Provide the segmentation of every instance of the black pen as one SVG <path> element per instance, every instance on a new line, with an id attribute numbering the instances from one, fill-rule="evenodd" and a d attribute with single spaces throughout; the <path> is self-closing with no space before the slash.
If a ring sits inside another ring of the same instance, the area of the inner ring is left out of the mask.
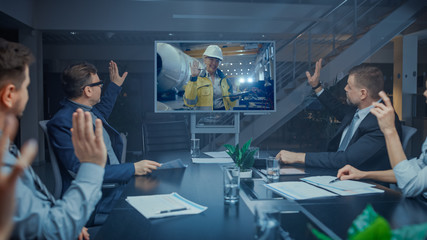
<path id="1" fill-rule="evenodd" d="M 338 177 L 334 179 L 329 182 L 329 184 L 339 181 L 340 181 L 340 177 L 339 179 Z"/>
<path id="2" fill-rule="evenodd" d="M 180 208 L 167 210 L 163 210 L 158 213 L 161 214 L 167 213 L 181 211 L 189 209 L 185 207 L 184 208 Z"/>

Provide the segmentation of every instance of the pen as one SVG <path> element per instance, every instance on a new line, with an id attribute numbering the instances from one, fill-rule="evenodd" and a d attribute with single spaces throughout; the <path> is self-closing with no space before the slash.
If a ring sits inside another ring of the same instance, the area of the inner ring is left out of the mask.
<path id="1" fill-rule="evenodd" d="M 340 177 L 339 179 L 338 177 L 334 179 L 329 182 L 329 184 L 339 181 L 340 181 Z"/>
<path id="2" fill-rule="evenodd" d="M 158 213 L 161 214 L 172 212 L 174 212 L 186 210 L 188 209 L 185 207 L 184 208 L 180 208 L 167 210 L 163 210 Z"/>

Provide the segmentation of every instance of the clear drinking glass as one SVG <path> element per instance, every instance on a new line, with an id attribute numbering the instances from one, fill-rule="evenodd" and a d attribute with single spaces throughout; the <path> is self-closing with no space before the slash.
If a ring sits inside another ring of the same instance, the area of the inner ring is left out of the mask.
<path id="1" fill-rule="evenodd" d="M 200 139 L 191 139 L 191 148 L 190 153 L 191 151 L 191 156 L 192 158 L 196 158 L 200 156 Z"/>
<path id="2" fill-rule="evenodd" d="M 267 177 L 270 179 L 278 179 L 280 174 L 280 168 L 279 161 L 274 158 L 276 157 L 271 156 L 266 159 L 266 163 Z"/>
<path id="3" fill-rule="evenodd" d="M 225 166 L 222 168 L 223 172 L 223 176 L 224 182 L 223 180 L 224 188 L 224 199 L 226 203 L 234 203 L 238 202 L 239 198 L 240 175 L 240 169 L 236 166 Z"/>

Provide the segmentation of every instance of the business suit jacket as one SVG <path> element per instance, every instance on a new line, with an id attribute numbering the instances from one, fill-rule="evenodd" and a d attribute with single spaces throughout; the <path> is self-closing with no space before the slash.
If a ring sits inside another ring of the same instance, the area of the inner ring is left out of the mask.
<path id="1" fill-rule="evenodd" d="M 76 174 L 81 164 L 77 157 L 75 156 L 71 138 L 72 119 L 72 115 L 80 106 L 68 100 L 64 99 L 61 103 L 62 107 L 47 124 L 48 132 L 54 152 L 59 162 L 63 184 L 63 193 L 67 190 L 74 178 L 69 172 L 69 171 Z M 122 88 L 113 83 L 110 83 L 101 99 L 100 103 L 96 104 L 91 110 L 98 118 L 102 120 L 103 126 L 108 133 L 111 140 L 111 144 L 116 156 L 120 159 L 123 149 L 123 143 L 119 133 L 114 128 L 108 124 L 107 119 L 111 113 L 118 95 L 121 89 Z M 133 163 L 127 163 L 114 165 L 110 165 L 110 160 L 108 159 L 105 168 L 104 183 L 115 183 L 126 182 L 133 176 L 135 171 Z"/>
<path id="2" fill-rule="evenodd" d="M 339 128 L 328 144 L 326 152 L 306 153 L 305 162 L 306 166 L 330 168 L 337 169 L 349 164 L 362 170 L 382 170 L 391 169 L 385 142 L 384 136 L 379 127 L 376 117 L 370 113 L 365 117 L 356 130 L 350 141 L 348 146 L 345 151 L 337 152 L 344 129 L 350 124 L 357 109 L 348 105 L 341 103 L 326 90 L 318 97 L 320 101 L 341 123 Z M 402 135 L 401 125 L 395 113 L 395 123 L 400 139 Z"/>

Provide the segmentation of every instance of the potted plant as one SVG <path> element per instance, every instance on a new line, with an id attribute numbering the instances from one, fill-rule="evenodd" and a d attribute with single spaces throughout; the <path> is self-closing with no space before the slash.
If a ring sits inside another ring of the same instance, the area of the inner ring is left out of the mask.
<path id="1" fill-rule="evenodd" d="M 235 146 L 230 145 L 225 143 L 224 147 L 226 148 L 226 152 L 233 160 L 237 167 L 239 167 L 240 171 L 240 177 L 243 178 L 248 178 L 252 177 L 252 169 L 251 169 L 254 163 L 254 155 L 257 151 L 257 149 L 252 149 L 250 148 L 251 140 L 253 139 L 249 139 L 243 146 L 242 148 L 239 148 L 239 143 Z"/>

